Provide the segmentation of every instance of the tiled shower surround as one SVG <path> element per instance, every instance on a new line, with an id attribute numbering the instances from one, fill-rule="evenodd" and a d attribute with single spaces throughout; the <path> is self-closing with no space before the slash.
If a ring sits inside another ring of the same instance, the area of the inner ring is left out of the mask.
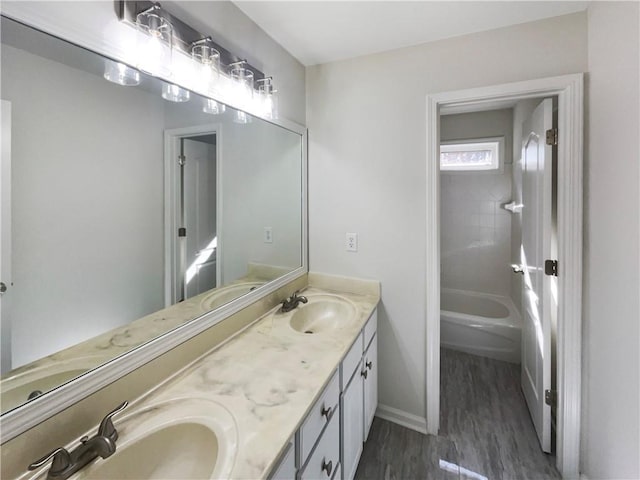
<path id="1" fill-rule="evenodd" d="M 512 164 L 505 164 L 503 172 L 491 173 L 483 172 L 441 173 L 441 283 L 443 288 L 449 288 L 499 294 L 508 296 L 510 292 L 511 213 L 500 206 L 511 201 L 512 171 Z"/>

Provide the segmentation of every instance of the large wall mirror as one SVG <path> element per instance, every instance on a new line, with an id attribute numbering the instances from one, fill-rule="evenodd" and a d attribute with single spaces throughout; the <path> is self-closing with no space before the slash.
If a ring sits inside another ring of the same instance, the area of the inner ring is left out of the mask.
<path id="1" fill-rule="evenodd" d="M 268 122 L 140 73 L 138 85 L 124 86 L 106 79 L 117 65 L 101 56 L 3 17 L 1 58 L 2 138 L 1 280 L 7 288 L 0 298 L 2 346 L 1 412 L 9 412 L 71 380 L 189 322 L 195 322 L 237 299 L 257 298 L 288 275 L 305 267 L 304 221 L 305 129 L 280 122 Z"/>

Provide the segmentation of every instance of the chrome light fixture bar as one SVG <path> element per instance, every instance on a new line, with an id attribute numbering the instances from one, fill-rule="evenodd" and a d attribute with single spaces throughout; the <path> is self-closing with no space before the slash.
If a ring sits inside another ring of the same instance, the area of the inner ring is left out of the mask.
<path id="1" fill-rule="evenodd" d="M 202 56 L 202 46 L 208 52 L 214 51 L 219 54 L 219 61 L 222 66 L 228 66 L 242 62 L 244 68 L 252 71 L 254 83 L 265 78 L 265 74 L 244 60 L 213 41 L 210 37 L 199 32 L 167 12 L 157 3 L 148 1 L 128 0 L 119 0 L 117 4 L 118 15 L 119 19 L 133 27 L 138 28 L 137 18 L 140 14 L 151 11 L 172 27 L 173 43 L 173 48 L 180 50 L 189 56 L 194 55 L 206 60 L 210 57 Z M 194 53 L 194 46 L 198 47 Z"/>

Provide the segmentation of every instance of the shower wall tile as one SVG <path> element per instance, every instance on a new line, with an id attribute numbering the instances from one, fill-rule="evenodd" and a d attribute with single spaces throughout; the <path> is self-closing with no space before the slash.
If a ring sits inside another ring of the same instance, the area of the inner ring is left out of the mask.
<path id="1" fill-rule="evenodd" d="M 441 174 L 441 283 L 443 287 L 499 294 L 509 296 L 511 277 L 510 261 L 511 245 L 511 214 L 500 206 L 511 201 L 512 177 L 512 166 L 507 164 L 502 173 L 471 173 Z"/>

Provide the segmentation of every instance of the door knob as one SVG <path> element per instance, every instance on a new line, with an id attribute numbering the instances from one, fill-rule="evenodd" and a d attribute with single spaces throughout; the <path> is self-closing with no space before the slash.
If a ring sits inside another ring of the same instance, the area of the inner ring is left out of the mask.
<path id="1" fill-rule="evenodd" d="M 5 293 L 7 291 L 7 287 L 5 283 L 4 282 L 0 282 L 0 294 L 3 293 Z"/>
<path id="2" fill-rule="evenodd" d="M 511 267 L 514 273 L 518 273 L 524 275 L 524 267 L 521 265 L 516 264 L 512 264 Z"/>

